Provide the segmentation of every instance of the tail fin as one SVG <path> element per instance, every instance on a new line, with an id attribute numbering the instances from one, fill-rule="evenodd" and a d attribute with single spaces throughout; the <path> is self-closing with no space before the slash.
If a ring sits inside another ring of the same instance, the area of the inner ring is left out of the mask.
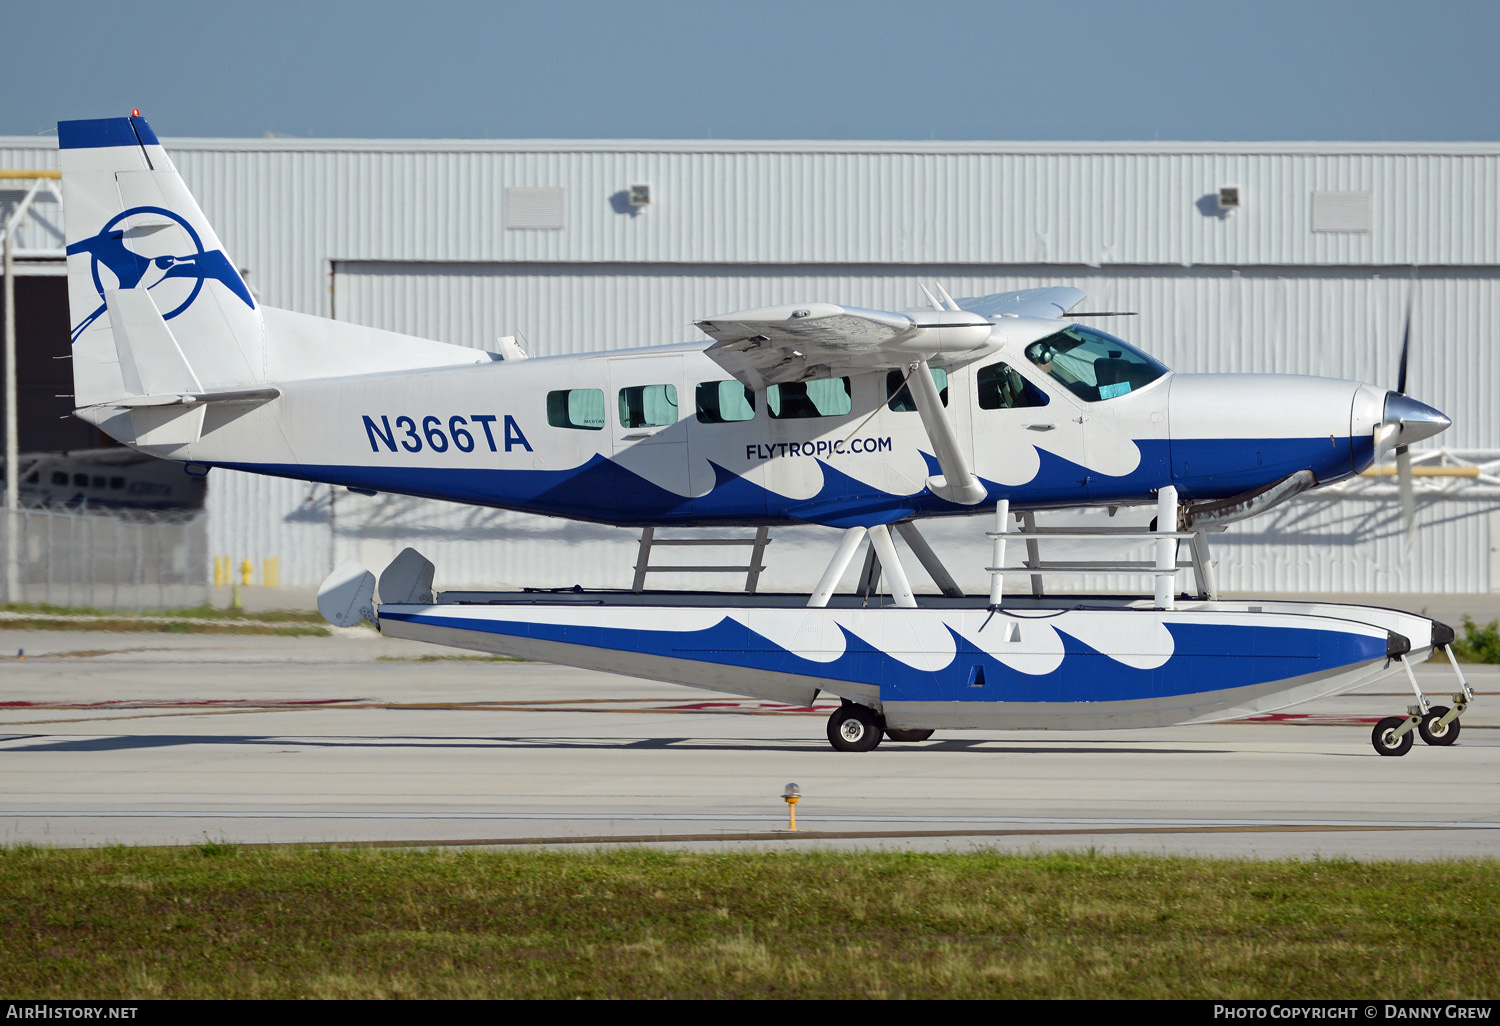
<path id="1" fill-rule="evenodd" d="M 251 293 L 148 124 L 140 117 L 59 122 L 76 406 L 86 407 L 138 397 L 168 377 L 178 390 L 241 388 L 266 381 L 266 350 L 263 318 Z M 165 337 L 152 327 L 153 344 L 133 345 L 129 342 L 155 321 L 150 305 L 169 329 Z"/>

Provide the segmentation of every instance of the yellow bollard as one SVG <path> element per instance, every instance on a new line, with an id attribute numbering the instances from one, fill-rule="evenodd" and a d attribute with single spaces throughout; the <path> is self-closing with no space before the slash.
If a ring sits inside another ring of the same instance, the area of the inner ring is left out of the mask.
<path id="1" fill-rule="evenodd" d="M 800 799 L 800 789 L 796 783 L 787 783 L 782 796 L 789 808 L 789 831 L 796 831 L 795 812 L 796 805 Z"/>
<path id="2" fill-rule="evenodd" d="M 240 568 L 241 584 L 249 586 L 252 582 L 254 568 L 253 564 L 249 558 L 245 558 L 241 564 Z"/>
<path id="3" fill-rule="evenodd" d="M 270 588 L 279 587 L 279 557 L 270 557 L 262 559 L 262 582 L 264 586 Z"/>
<path id="4" fill-rule="evenodd" d="M 213 560 L 214 574 L 214 586 L 217 588 L 223 587 L 228 583 L 229 569 L 229 558 L 226 556 L 215 556 Z"/>

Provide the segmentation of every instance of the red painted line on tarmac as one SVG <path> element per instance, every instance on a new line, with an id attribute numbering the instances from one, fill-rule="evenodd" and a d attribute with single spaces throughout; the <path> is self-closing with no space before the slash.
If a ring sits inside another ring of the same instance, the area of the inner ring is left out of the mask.
<path id="1" fill-rule="evenodd" d="M 665 710 L 682 711 L 737 710 L 772 711 L 790 713 L 812 713 L 824 711 L 835 708 L 831 705 L 818 707 L 812 706 L 797 706 L 780 703 L 749 700 L 745 701 L 709 701 L 668 705 L 660 708 Z"/>
<path id="2" fill-rule="evenodd" d="M 1316 725 L 1357 725 L 1374 724 L 1382 718 L 1377 716 L 1346 716 L 1290 713 L 1274 713 L 1245 718 L 1240 722 L 1257 723 Z"/>

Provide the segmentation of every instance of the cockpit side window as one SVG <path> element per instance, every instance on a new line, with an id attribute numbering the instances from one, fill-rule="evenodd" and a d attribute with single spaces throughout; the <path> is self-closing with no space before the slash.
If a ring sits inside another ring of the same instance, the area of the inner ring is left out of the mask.
<path id="1" fill-rule="evenodd" d="M 1046 406 L 1050 400 L 1048 396 L 1028 381 L 1017 371 L 1004 362 L 981 368 L 976 377 L 979 408 L 988 410 Z"/>
<path id="2" fill-rule="evenodd" d="M 1051 336 L 1029 344 L 1024 351 L 1028 359 L 1080 398 L 1092 402 L 1115 398 L 1145 386 L 1168 372 L 1164 365 L 1114 336 L 1082 325 L 1073 325 Z"/>

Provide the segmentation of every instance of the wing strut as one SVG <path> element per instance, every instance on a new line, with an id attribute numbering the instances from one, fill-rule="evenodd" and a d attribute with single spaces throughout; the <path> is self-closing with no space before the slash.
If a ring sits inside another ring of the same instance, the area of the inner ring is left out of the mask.
<path id="1" fill-rule="evenodd" d="M 943 474 L 927 479 L 927 487 L 940 498 L 963 505 L 975 505 L 986 499 L 986 489 L 969 468 L 952 427 L 945 414 L 939 394 L 925 358 L 912 365 L 914 372 L 909 374 L 908 382 L 922 422 Z"/>

